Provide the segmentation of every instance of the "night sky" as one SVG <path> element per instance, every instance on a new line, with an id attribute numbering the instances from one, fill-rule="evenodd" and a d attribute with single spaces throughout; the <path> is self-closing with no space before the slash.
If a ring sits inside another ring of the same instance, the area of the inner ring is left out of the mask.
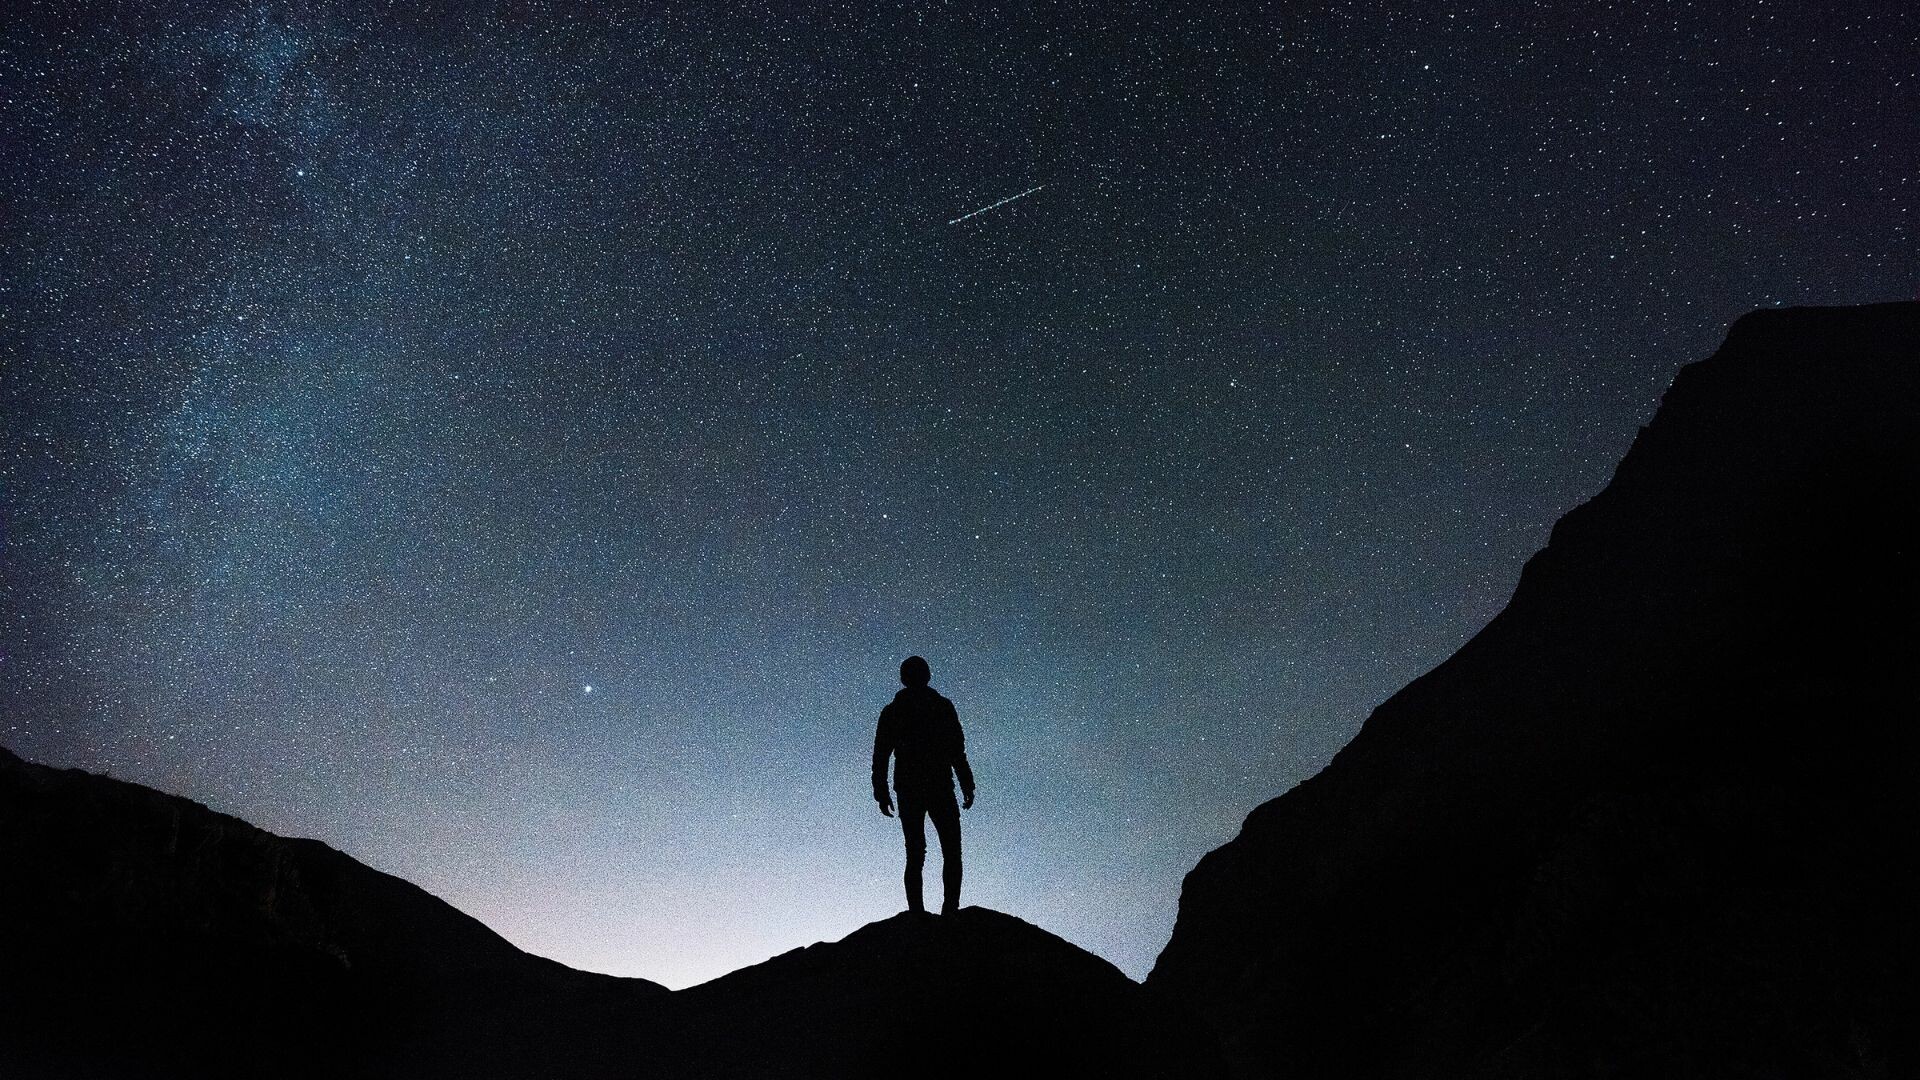
<path id="1" fill-rule="evenodd" d="M 965 724 L 981 796 L 966 818 L 967 900 L 1023 916 L 1143 976 L 1171 928 L 1182 874 L 1259 803 L 1318 771 L 1386 695 L 1446 657 L 1497 611 L 1556 516 L 1599 489 L 1679 366 L 1709 353 L 1736 315 L 1762 305 L 1911 299 L 1920 280 L 1920 20 L 1906 3 L 1287 5 L 1231 13 L 1097 3 L 1009 14 L 948 5 L 662 6 L 611 17 L 560 4 L 313 3 L 14 5 L 2 22 L 0 405 L 1 742 L 27 758 L 153 784 L 282 833 L 315 837 L 437 893 L 528 949 L 575 966 L 687 985 L 899 910 L 900 833 L 871 803 L 866 755 L 901 656 L 922 653 Z"/>

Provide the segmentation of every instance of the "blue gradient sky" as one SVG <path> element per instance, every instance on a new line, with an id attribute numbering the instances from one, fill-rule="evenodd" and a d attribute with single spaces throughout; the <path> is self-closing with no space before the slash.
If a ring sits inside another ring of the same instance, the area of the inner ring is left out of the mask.
<path id="1" fill-rule="evenodd" d="M 1600 486 L 1672 375 L 1750 307 L 1913 297 L 1918 28 L 1906 5 L 1648 4 L 1610 12 L 1422 4 L 1208 11 L 1097 3 L 1027 16 L 936 7 L 658 8 L 610 17 L 547 4 L 422 8 L 321 0 L 280 4 L 27 6 L 4 29 L 6 262 L 0 739 L 22 755 L 160 786 L 286 834 L 313 836 L 434 891 L 538 954 L 681 987 L 897 911 L 899 834 L 869 803 L 865 754 L 901 655 L 923 653 L 966 724 L 981 797 L 966 819 L 969 901 L 1016 913 L 1144 975 L 1172 925 L 1181 875 L 1259 803 L 1317 771 L 1388 693 L 1446 656 L 1496 611 L 1555 516 Z M 1041 184 L 1042 190 L 957 224 L 956 216 Z"/>

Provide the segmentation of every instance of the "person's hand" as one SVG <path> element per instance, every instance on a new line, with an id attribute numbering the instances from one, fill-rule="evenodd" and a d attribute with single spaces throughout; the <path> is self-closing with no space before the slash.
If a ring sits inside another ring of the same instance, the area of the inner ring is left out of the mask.
<path id="1" fill-rule="evenodd" d="M 974 803 L 974 793 L 970 791 L 964 793 L 962 805 L 962 809 L 970 809 Z"/>
<path id="2" fill-rule="evenodd" d="M 891 800 L 886 798 L 881 798 L 878 802 L 880 812 L 885 816 L 890 818 L 894 816 L 894 810 Z"/>

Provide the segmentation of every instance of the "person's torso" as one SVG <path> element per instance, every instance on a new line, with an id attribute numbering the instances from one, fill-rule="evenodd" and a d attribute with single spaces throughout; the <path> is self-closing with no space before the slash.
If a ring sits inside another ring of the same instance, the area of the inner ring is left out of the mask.
<path id="1" fill-rule="evenodd" d="M 894 786 L 899 791 L 923 792 L 952 791 L 952 764 L 958 753 L 959 731 L 951 703 L 931 688 L 910 688 L 900 692 L 887 708 L 892 729 L 895 759 Z"/>

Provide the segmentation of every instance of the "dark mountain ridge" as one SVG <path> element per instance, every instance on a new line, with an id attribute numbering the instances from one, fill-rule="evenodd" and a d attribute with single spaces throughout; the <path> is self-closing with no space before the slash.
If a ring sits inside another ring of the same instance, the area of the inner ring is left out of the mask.
<path id="1" fill-rule="evenodd" d="M 1178 1077 L 1216 1075 L 1221 1067 L 1205 1031 L 1158 1003 L 1110 963 L 1011 915 L 969 906 L 951 917 L 909 912 L 866 926 L 839 942 L 806 947 L 671 995 L 678 1035 L 700 1052 L 686 1055 L 677 1075 L 747 1077 L 1071 1075 Z"/>
<path id="2" fill-rule="evenodd" d="M 1603 492 L 1565 516 L 1524 571 L 1509 606 L 1451 658 L 1383 703 L 1325 771 L 1252 812 L 1237 839 L 1206 856 L 1185 881 L 1177 926 L 1147 985 L 1187 1002 L 1220 1032 L 1237 1072 L 1251 1076 L 1912 1075 L 1916 982 L 1916 681 L 1920 666 L 1920 303 L 1764 311 L 1740 319 L 1716 354 L 1683 370 Z"/>
<path id="3" fill-rule="evenodd" d="M 658 984 L 581 972 L 521 951 L 476 920 L 411 884 L 363 865 L 315 840 L 282 838 L 191 801 L 103 776 L 30 764 L 0 747 L 0 919 L 11 931 L 0 946 L 0 1027 L 8 1028 L 0 1056 L 65 1074 L 77 1069 L 111 1075 L 333 1075 L 371 1071 L 383 1064 L 430 1074 L 535 1062 L 525 1050 L 571 1033 L 584 1042 L 600 1023 L 668 994 Z"/>
<path id="4" fill-rule="evenodd" d="M 282 838 L 180 797 L 102 776 L 28 763 L 0 748 L 0 926 L 0 1075 L 74 1077 L 372 1077 L 893 1076 L 907 1063 L 919 1077 L 1092 1070 L 1107 1076 L 1207 1076 L 1220 1068 L 1205 1030 L 1180 1022 L 1110 963 L 1017 918 L 975 907 L 949 917 L 904 914 L 674 994 L 651 982 L 584 973 L 521 951 L 478 922 L 409 883 L 366 867 L 317 841 Z"/>

